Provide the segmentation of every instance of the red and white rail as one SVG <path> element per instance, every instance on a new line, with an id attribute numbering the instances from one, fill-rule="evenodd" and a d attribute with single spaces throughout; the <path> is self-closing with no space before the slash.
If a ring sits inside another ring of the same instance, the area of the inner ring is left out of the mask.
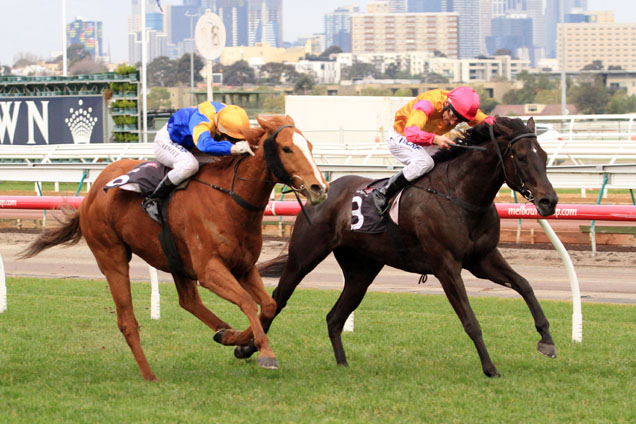
<path id="1" fill-rule="evenodd" d="M 499 203 L 495 205 L 501 219 L 537 219 L 558 252 L 566 268 L 570 282 L 572 292 L 573 308 L 572 340 L 582 342 L 582 319 L 580 291 L 577 277 L 571 260 L 567 252 L 546 219 L 579 220 L 636 221 L 636 206 L 618 205 L 598 205 L 564 204 L 558 205 L 553 215 L 546 217 L 541 217 L 533 205 L 506 203 Z M 44 196 L 0 196 L 0 209 L 40 209 L 45 210 L 71 208 L 78 208 L 84 197 Z M 300 203 L 293 201 L 272 201 L 266 206 L 265 215 L 272 216 L 295 216 L 301 211 Z M 154 268 L 149 267 L 151 280 L 151 318 L 159 320 L 159 294 L 157 273 Z M 7 292 L 3 262 L 0 255 L 0 313 L 7 309 Z"/>

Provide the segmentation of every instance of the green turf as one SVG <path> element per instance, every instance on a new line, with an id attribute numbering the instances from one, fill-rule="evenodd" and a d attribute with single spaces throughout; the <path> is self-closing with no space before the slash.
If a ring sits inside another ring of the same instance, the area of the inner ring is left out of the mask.
<path id="1" fill-rule="evenodd" d="M 117 326 L 113 302 L 105 281 L 59 280 L 8 278 L 8 310 L 0 315 L 0 423 L 40 423 L 63 422 L 100 423 L 368 423 L 447 423 L 636 423 L 636 307 L 623 305 L 583 304 L 584 330 L 582 345 L 571 342 L 571 305 L 564 302 L 541 301 L 551 326 L 559 357 L 555 359 L 545 358 L 535 350 L 539 339 L 525 304 L 521 300 L 478 298 L 470 299 L 483 330 L 485 342 L 502 378 L 489 379 L 483 375 L 476 352 L 445 297 L 408 294 L 369 293 L 355 314 L 355 332 L 343 334 L 350 368 L 336 367 L 324 319 L 340 292 L 299 289 L 272 328 L 270 339 L 282 369 L 275 371 L 260 369 L 254 360 L 236 361 L 231 349 L 212 342 L 212 331 L 179 307 L 173 285 L 161 285 L 161 320 L 149 319 L 150 288 L 147 284 L 133 283 L 133 295 L 144 349 L 158 382 L 145 383 Z M 236 307 L 202 290 L 204 303 L 234 327 L 243 328 L 248 322 Z"/>

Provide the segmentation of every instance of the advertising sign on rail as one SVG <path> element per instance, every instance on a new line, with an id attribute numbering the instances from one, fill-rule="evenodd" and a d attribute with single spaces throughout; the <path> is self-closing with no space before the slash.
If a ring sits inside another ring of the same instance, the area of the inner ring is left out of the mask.
<path id="1" fill-rule="evenodd" d="M 49 144 L 77 144 L 104 143 L 104 100 L 102 95 L 88 96 L 29 97 L 14 97 L 0 99 L 0 144 L 24 145 Z"/>

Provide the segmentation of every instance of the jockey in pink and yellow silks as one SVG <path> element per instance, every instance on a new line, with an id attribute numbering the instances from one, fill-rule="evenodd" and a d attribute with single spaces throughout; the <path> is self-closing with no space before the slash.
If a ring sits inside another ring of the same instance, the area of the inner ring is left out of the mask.
<path id="1" fill-rule="evenodd" d="M 461 122 L 466 122 L 471 126 L 486 122 L 490 124 L 494 123 L 494 117 L 485 115 L 479 108 L 480 98 L 473 88 L 465 87 L 459 87 L 451 91 L 436 89 L 425 92 L 419 95 L 396 112 L 393 129 L 389 134 L 386 141 L 392 154 L 399 160 L 406 165 L 400 172 L 390 178 L 386 186 L 374 189 L 373 193 L 375 204 L 379 214 L 383 215 L 386 211 L 387 201 L 396 194 L 410 182 L 430 171 L 434 166 L 433 155 L 440 149 L 446 149 L 456 144 L 445 135 Z"/>

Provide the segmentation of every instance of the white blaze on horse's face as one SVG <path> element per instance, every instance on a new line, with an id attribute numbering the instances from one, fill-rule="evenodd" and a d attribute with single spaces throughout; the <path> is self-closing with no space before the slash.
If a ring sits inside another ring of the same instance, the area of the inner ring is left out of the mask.
<path id="1" fill-rule="evenodd" d="M 311 165 L 313 169 L 315 178 L 320 184 L 323 190 L 327 188 L 323 181 L 322 175 L 317 166 L 310 151 L 308 142 L 306 138 L 301 134 L 297 132 L 294 132 L 293 139 L 293 144 L 306 156 L 307 160 Z"/>

